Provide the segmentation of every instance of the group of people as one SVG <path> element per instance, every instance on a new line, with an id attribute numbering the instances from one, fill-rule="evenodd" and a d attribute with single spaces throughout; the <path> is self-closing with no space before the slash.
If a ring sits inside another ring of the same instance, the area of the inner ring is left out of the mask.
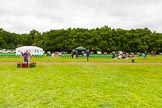
<path id="1" fill-rule="evenodd" d="M 129 58 L 127 57 L 132 58 L 132 62 L 134 62 L 134 57 L 135 57 L 134 53 L 130 53 L 130 54 L 122 52 L 123 53 L 120 53 L 112 52 L 112 58 L 122 59 L 126 59 Z M 90 55 L 89 49 L 86 50 L 78 53 L 78 51 L 77 50 L 73 50 L 71 53 L 72 58 L 77 58 L 80 53 L 82 56 L 86 56 L 87 57 L 87 61 L 88 61 L 89 53 Z M 22 57 L 23 55 L 24 61 L 24 62 L 28 63 L 29 62 L 29 58 L 28 60 L 30 53 L 30 51 L 26 50 L 28 51 L 22 52 L 21 53 Z M 144 54 L 143 52 L 141 56 L 145 58 L 146 58 L 147 53 L 145 52 Z M 152 51 L 150 54 L 153 56 L 155 56 L 155 53 L 157 53 Z"/>
<path id="2" fill-rule="evenodd" d="M 90 51 L 89 53 L 89 49 L 85 50 L 83 50 L 78 52 L 77 50 L 73 50 L 71 53 L 71 57 L 73 58 L 77 58 L 79 54 L 83 56 L 85 56 L 89 57 Z"/>
<path id="3" fill-rule="evenodd" d="M 129 55 L 127 53 L 119 52 L 112 52 L 112 58 L 114 59 L 115 58 L 120 59 L 124 59 L 128 58 Z"/>
<path id="4" fill-rule="evenodd" d="M 134 56 L 134 53 L 130 53 L 120 52 L 112 52 L 112 58 L 115 59 L 113 58 L 121 59 L 134 58 L 135 54 Z"/>

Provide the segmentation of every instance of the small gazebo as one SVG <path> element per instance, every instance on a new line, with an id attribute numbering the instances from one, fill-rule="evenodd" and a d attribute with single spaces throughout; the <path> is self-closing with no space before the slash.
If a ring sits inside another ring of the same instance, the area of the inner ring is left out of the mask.
<path id="1" fill-rule="evenodd" d="M 74 49 L 78 52 L 79 57 L 80 56 L 84 56 L 86 52 L 86 48 L 85 48 L 81 46 L 78 47 Z"/>
<path id="2" fill-rule="evenodd" d="M 74 49 L 80 51 L 85 51 L 87 49 L 81 46 Z"/>

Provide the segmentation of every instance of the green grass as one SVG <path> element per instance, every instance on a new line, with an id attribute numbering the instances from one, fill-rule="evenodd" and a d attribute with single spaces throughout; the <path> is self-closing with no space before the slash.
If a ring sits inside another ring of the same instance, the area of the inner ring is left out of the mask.
<path id="1" fill-rule="evenodd" d="M 87 58 L 85 57 L 81 57 L 74 59 L 73 59 L 70 57 L 49 57 L 43 56 L 45 57 L 32 57 L 28 60 L 30 61 L 39 62 L 87 62 Z M 128 63 L 126 62 L 130 63 L 131 62 L 131 58 L 125 59 L 113 59 L 109 57 L 89 57 L 89 62 L 111 62 L 109 63 L 114 62 L 125 62 Z M 151 62 L 155 62 L 157 63 L 162 62 L 162 55 L 158 55 L 153 57 L 149 55 L 145 58 L 144 58 L 137 56 L 135 58 L 135 62 L 139 63 L 138 62 L 142 63 L 140 62 L 145 62 L 149 63 Z M 22 62 L 23 61 L 23 57 L 0 57 L 0 62 L 20 62 L 18 61 Z"/>
<path id="2" fill-rule="evenodd" d="M 6 65 L 0 64 L 0 108 L 160 108 L 162 105 L 162 69 L 161 65 L 136 65 L 88 65 L 54 65 L 39 65 L 34 68 L 27 68 L 29 69 L 21 68 L 16 68 L 16 64 L 14 65 Z"/>

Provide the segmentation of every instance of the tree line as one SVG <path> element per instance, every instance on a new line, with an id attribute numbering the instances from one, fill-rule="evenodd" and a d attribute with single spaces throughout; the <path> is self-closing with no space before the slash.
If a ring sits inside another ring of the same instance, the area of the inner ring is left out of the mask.
<path id="1" fill-rule="evenodd" d="M 162 50 L 162 33 L 158 33 L 150 31 L 148 28 L 143 28 L 127 30 L 119 28 L 120 29 L 113 29 L 107 26 L 102 26 L 104 27 L 92 29 L 78 28 L 71 28 L 65 29 L 51 30 L 46 32 L 40 33 L 39 31 L 35 30 L 31 30 L 30 33 L 22 34 L 11 33 L 1 28 L 0 31 L 0 49 L 14 49 L 18 47 L 25 46 L 31 46 L 31 45 L 40 47 L 44 49 L 46 51 L 70 51 L 79 46 L 82 46 L 91 50 L 108 51 L 124 51 L 129 52 L 154 51 L 161 52 Z"/>

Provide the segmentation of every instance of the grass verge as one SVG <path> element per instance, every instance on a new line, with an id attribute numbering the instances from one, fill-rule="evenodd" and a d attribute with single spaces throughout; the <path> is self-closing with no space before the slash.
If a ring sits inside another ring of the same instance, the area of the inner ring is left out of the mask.
<path id="1" fill-rule="evenodd" d="M 16 68 L 16 65 L 0 65 L 0 107 L 22 108 L 26 107 L 33 108 L 70 108 L 86 108 L 84 107 L 93 108 L 113 108 L 120 107 L 124 108 L 131 107 L 144 107 L 149 108 L 153 107 L 158 108 L 162 106 L 162 67 L 159 65 L 149 65 L 149 67 L 144 65 L 108 65 L 39 65 L 35 68 L 23 69 L 25 68 Z"/>

